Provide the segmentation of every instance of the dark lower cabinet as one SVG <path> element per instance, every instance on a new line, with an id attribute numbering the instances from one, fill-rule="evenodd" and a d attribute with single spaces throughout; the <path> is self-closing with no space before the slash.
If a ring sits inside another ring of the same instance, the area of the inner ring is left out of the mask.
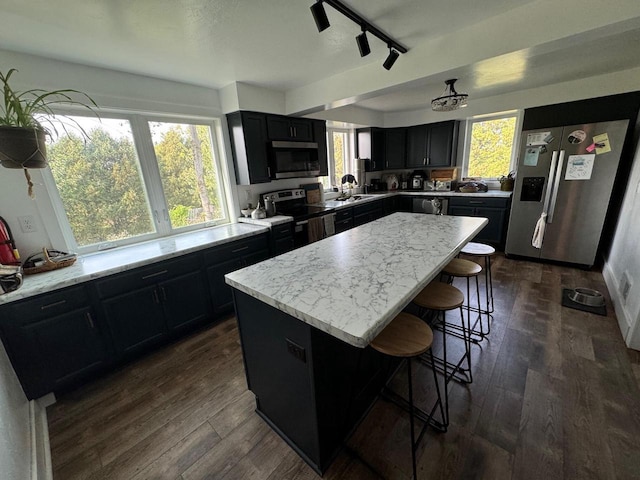
<path id="1" fill-rule="evenodd" d="M 383 200 L 377 200 L 375 201 L 353 206 L 353 223 L 355 227 L 368 223 L 384 216 Z"/>
<path id="2" fill-rule="evenodd" d="M 478 234 L 473 240 L 488 243 L 502 250 L 504 246 L 508 221 L 511 198 L 491 198 L 469 197 L 451 197 L 449 200 L 448 215 L 482 217 L 488 218 L 489 223 Z"/>
<path id="3" fill-rule="evenodd" d="M 214 313 L 219 314 L 233 310 L 233 301 L 231 289 L 225 282 L 224 275 L 231 272 L 269 258 L 268 241 L 265 234 L 245 240 L 241 240 L 227 244 L 224 248 L 215 248 L 204 252 L 204 262 L 207 275 Z"/>
<path id="4" fill-rule="evenodd" d="M 92 373 L 106 365 L 110 356 L 109 345 L 103 328 L 90 302 L 84 286 L 71 288 L 6 305 L 0 309 L 0 333 L 9 356 L 26 395 L 30 399 L 37 398 L 66 385 L 86 378 Z"/>
<path id="5" fill-rule="evenodd" d="M 271 252 L 274 257 L 292 250 L 295 248 L 292 222 L 285 223 L 287 224 L 276 225 L 271 228 L 271 235 L 270 239 L 271 245 Z"/>

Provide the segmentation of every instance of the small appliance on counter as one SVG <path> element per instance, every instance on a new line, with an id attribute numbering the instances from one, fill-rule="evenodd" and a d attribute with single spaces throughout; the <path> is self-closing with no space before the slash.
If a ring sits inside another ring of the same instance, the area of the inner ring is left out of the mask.
<path id="1" fill-rule="evenodd" d="M 16 290 L 22 285 L 23 279 L 23 271 L 21 266 L 7 265 L 0 265 L 0 294 L 8 293 Z"/>
<path id="2" fill-rule="evenodd" d="M 428 178 L 427 174 L 422 170 L 415 170 L 410 177 L 410 184 L 412 190 L 423 190 L 424 180 Z"/>
<path id="3" fill-rule="evenodd" d="M 393 174 L 387 174 L 383 175 L 383 181 L 386 182 L 387 190 L 394 191 L 392 190 L 397 190 L 399 187 L 399 181 L 397 175 Z"/>

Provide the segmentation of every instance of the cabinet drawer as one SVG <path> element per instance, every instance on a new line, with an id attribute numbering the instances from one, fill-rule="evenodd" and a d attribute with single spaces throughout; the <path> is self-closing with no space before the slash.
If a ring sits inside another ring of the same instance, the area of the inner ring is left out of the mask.
<path id="1" fill-rule="evenodd" d="M 47 317 L 53 317 L 72 310 L 81 308 L 91 304 L 84 286 L 75 286 L 35 297 L 13 304 L 7 305 L 7 310 L 10 316 L 16 320 L 25 321 L 36 320 Z"/>
<path id="2" fill-rule="evenodd" d="M 290 221 L 289 223 L 272 227 L 271 232 L 275 240 L 278 240 L 292 236 L 292 224 Z"/>
<path id="3" fill-rule="evenodd" d="M 507 208 L 509 204 L 509 198 L 498 198 L 476 197 L 450 197 L 449 206 L 478 207 L 486 207 L 503 208 Z"/>
<path id="4" fill-rule="evenodd" d="M 209 265 L 219 263 L 233 257 L 243 256 L 258 250 L 268 250 L 269 247 L 268 234 L 260 234 L 260 235 L 228 243 L 208 249 L 204 253 L 204 261 L 205 265 Z"/>
<path id="5" fill-rule="evenodd" d="M 376 210 L 382 210 L 382 200 L 376 200 L 371 202 L 370 202 L 353 207 L 353 213 L 354 217 L 361 215 L 364 213 L 372 212 Z"/>
<path id="6" fill-rule="evenodd" d="M 343 208 L 345 209 L 336 210 L 336 215 L 335 219 L 336 223 L 344 220 L 351 219 L 352 217 L 352 208 Z"/>
<path id="7" fill-rule="evenodd" d="M 201 269 L 200 268 L 200 254 L 197 253 L 170 260 L 164 261 L 145 267 L 135 269 L 129 272 L 110 276 L 96 282 L 96 289 L 100 298 L 105 298 L 110 297 L 158 283 L 169 278 Z"/>

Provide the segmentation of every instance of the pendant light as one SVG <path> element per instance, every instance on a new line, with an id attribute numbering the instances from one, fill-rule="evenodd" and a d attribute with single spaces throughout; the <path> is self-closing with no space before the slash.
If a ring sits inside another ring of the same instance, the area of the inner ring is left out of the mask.
<path id="1" fill-rule="evenodd" d="M 445 81 L 445 89 L 442 96 L 435 98 L 431 101 L 431 106 L 433 111 L 452 111 L 467 106 L 468 94 L 460 93 L 457 92 L 454 85 L 457 79 L 449 79 Z"/>

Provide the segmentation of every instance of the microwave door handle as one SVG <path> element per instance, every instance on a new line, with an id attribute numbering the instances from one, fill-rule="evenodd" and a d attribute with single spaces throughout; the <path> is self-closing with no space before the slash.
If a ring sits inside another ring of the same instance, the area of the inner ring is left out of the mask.
<path id="1" fill-rule="evenodd" d="M 554 182 L 558 157 L 558 151 L 553 150 L 552 155 L 551 166 L 550 166 L 548 179 L 544 202 L 542 211 L 548 215 L 548 210 Z"/>
<path id="2" fill-rule="evenodd" d="M 549 211 L 548 209 L 547 222 L 548 224 L 552 223 L 556 205 L 560 181 L 562 177 L 561 173 L 562 173 L 563 166 L 565 154 L 565 150 L 561 150 L 559 156 L 558 166 L 557 167 L 554 182 L 553 192 L 552 196 Z"/>

